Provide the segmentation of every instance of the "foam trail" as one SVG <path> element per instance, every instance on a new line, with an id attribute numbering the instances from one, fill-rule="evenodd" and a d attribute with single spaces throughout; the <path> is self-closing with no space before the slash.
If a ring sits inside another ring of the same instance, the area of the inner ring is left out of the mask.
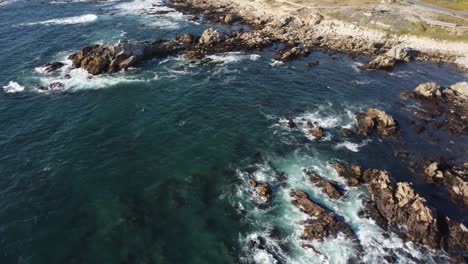
<path id="1" fill-rule="evenodd" d="M 89 23 L 93 22 L 97 20 L 97 15 L 91 14 L 87 14 L 85 15 L 70 17 L 63 18 L 53 19 L 43 21 L 27 23 L 19 24 L 23 26 L 40 25 L 67 25 L 72 24 Z"/>
<path id="2" fill-rule="evenodd" d="M 24 91 L 25 87 L 21 85 L 16 82 L 12 81 L 10 81 L 8 85 L 2 87 L 6 93 L 15 93 Z"/>

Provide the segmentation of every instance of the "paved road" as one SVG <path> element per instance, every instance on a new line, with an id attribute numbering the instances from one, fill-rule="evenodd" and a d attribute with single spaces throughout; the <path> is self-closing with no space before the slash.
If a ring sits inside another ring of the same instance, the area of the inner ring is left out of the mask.
<path id="1" fill-rule="evenodd" d="M 408 2 L 414 4 L 418 6 L 424 7 L 430 9 L 434 11 L 443 13 L 450 14 L 463 17 L 468 17 L 468 12 L 464 11 L 459 11 L 441 7 L 433 5 L 416 0 L 405 0 Z"/>

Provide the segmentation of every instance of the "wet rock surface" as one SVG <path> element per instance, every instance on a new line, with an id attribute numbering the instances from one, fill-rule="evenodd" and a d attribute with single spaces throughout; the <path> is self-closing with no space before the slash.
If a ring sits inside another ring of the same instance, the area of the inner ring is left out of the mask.
<path id="1" fill-rule="evenodd" d="M 151 59 L 164 57 L 177 54 L 182 48 L 180 44 L 171 40 L 160 40 L 152 42 L 129 42 L 131 41 L 120 42 L 114 45 L 107 45 L 109 44 L 89 46 L 84 48 L 77 52 L 70 55 L 69 58 L 73 63 L 73 67 L 85 69 L 91 74 L 95 75 L 105 73 L 113 73 L 133 67 L 137 66 L 144 61 Z"/>
<path id="2" fill-rule="evenodd" d="M 271 191 L 268 185 L 268 184 L 262 182 L 258 182 L 252 179 L 250 180 L 249 181 L 249 185 L 250 189 L 252 192 L 254 200 L 259 203 L 264 204 L 270 202 L 271 198 Z"/>
<path id="3" fill-rule="evenodd" d="M 309 177 L 310 181 L 316 185 L 317 187 L 321 188 L 323 192 L 331 198 L 333 199 L 337 199 L 341 198 L 344 194 L 344 192 L 339 186 L 336 182 L 332 182 L 325 179 L 317 174 L 315 171 L 311 170 L 304 170 L 304 173 Z"/>
<path id="4" fill-rule="evenodd" d="M 414 100 L 419 103 L 420 107 L 408 107 L 409 111 L 413 112 L 416 120 L 411 122 L 416 126 L 421 126 L 425 129 L 429 125 L 436 130 L 441 129 L 447 131 L 451 134 L 456 135 L 468 135 L 468 82 L 460 82 L 447 87 L 442 87 L 435 83 L 423 83 L 416 87 L 414 91 L 403 91 L 400 95 L 404 98 Z"/>
<path id="5" fill-rule="evenodd" d="M 304 221 L 303 220 L 304 230 L 303 238 L 309 240 L 323 240 L 324 238 L 331 237 L 336 238 L 340 232 L 352 240 L 358 241 L 354 233 L 348 225 L 334 214 L 328 211 L 321 206 L 313 202 L 304 191 L 297 190 L 299 191 L 291 191 L 290 195 L 292 199 L 292 203 L 302 211 L 312 218 Z"/>
<path id="6" fill-rule="evenodd" d="M 360 136 L 367 136 L 375 130 L 382 136 L 385 137 L 396 136 L 399 131 L 399 127 L 397 122 L 393 118 L 393 117 L 381 110 L 373 108 L 369 108 L 366 112 L 357 113 L 355 117 L 356 134 Z"/>
<path id="7" fill-rule="evenodd" d="M 332 165 L 340 176 L 347 177 L 364 184 L 371 195 L 371 199 L 364 201 L 364 210 L 360 212 L 360 216 L 373 219 L 381 227 L 395 232 L 403 238 L 428 247 L 436 249 L 444 249 L 454 258 L 458 258 L 462 252 L 468 250 L 467 243 L 461 240 L 466 236 L 468 231 L 464 225 L 450 221 L 450 219 L 441 217 L 434 208 L 430 207 L 425 199 L 418 195 L 410 183 L 406 182 L 394 182 L 387 171 L 374 169 L 368 169 L 361 173 L 357 170 L 335 162 Z M 439 170 L 432 164 L 426 169 L 431 174 L 436 175 Z"/>
<path id="8" fill-rule="evenodd" d="M 453 165 L 448 163 L 441 163 L 437 161 L 425 161 L 426 164 L 424 168 L 424 175 L 426 180 L 440 184 L 444 186 L 448 192 L 451 198 L 454 202 L 459 204 L 465 207 L 468 207 L 468 162 L 463 163 L 458 166 Z"/>
<path id="9" fill-rule="evenodd" d="M 48 63 L 40 67 L 46 73 L 51 73 L 56 71 L 65 66 L 65 64 L 61 62 L 50 62 L 52 63 Z"/>

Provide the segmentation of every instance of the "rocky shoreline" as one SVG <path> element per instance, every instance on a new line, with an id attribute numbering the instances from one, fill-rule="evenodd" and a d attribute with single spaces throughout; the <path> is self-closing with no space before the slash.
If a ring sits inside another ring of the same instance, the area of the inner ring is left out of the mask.
<path id="1" fill-rule="evenodd" d="M 319 13 L 311 10 L 298 15 L 278 16 L 269 13 L 265 10 L 257 10 L 251 6 L 243 6 L 237 1 L 227 1 L 219 0 L 215 1 L 201 0 L 171 0 L 169 6 L 185 14 L 195 15 L 194 20 L 202 19 L 210 22 L 227 24 L 240 23 L 250 25 L 253 31 L 285 44 L 288 50 L 294 49 L 295 58 L 307 54 L 312 50 L 318 48 L 332 52 L 339 52 L 357 56 L 369 56 L 375 58 L 369 63 L 361 68 L 366 69 L 382 69 L 389 70 L 400 63 L 407 62 L 411 60 L 454 63 L 462 70 L 468 69 L 468 65 L 465 61 L 466 55 L 462 48 L 451 51 L 432 49 L 420 49 L 411 47 L 398 38 L 387 36 L 370 29 L 362 29 L 343 24 L 339 21 L 330 20 Z"/>

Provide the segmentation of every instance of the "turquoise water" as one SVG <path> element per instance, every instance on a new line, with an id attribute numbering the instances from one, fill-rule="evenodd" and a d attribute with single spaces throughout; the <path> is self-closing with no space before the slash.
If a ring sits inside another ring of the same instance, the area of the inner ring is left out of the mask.
<path id="1" fill-rule="evenodd" d="M 424 135 L 416 135 L 405 121 L 411 113 L 395 106 L 403 89 L 411 89 L 421 82 L 436 81 L 445 86 L 468 78 L 450 65 L 412 63 L 398 67 L 394 72 L 360 72 L 356 66 L 368 59 L 314 51 L 306 60 L 283 64 L 272 63 L 276 48 L 253 54 L 236 53 L 220 54 L 213 58 L 224 63 L 192 66 L 185 70 L 179 68 L 185 63 L 182 57 L 148 62 L 139 68 L 109 76 L 92 77 L 81 71 L 73 71 L 71 79 L 39 73 L 35 68 L 50 61 L 64 60 L 69 53 L 91 43 L 115 42 L 120 39 L 143 40 L 170 37 L 182 32 L 200 32 L 212 25 L 188 23 L 187 18 L 175 12 L 165 16 L 152 16 L 144 14 L 155 1 L 110 1 L 106 3 L 91 1 L 17 1 L 0 4 L 0 86 L 6 86 L 0 93 L 0 263 L 265 263 L 272 262 L 309 263 L 323 260 L 300 247 L 300 213 L 289 204 L 288 191 L 292 188 L 305 189 L 316 199 L 341 214 L 358 234 L 366 251 L 366 260 L 372 262 L 382 254 L 382 245 L 401 248 L 421 258 L 431 258 L 413 245 L 404 245 L 397 237 L 383 238 L 381 229 L 357 215 L 364 189 L 351 190 L 344 201 L 331 201 L 304 179 L 301 168 L 313 166 L 326 177 L 337 178 L 325 163 L 333 158 L 390 170 L 398 180 L 410 180 L 438 211 L 466 223 L 466 211 L 455 208 L 443 190 L 427 184 L 409 172 L 405 164 L 393 157 L 393 150 L 402 147 L 421 157 L 448 156 L 466 160 L 467 138 L 442 134 L 441 142 L 433 143 Z M 378 106 L 386 110 L 401 122 L 406 144 L 374 138 L 367 140 L 355 138 L 344 140 L 338 136 L 338 128 L 352 124 L 352 112 Z M 272 206 L 258 209 L 251 201 L 245 181 L 249 173 L 274 185 Z M 323 142 L 313 143 L 299 130 L 288 130 L 281 120 L 302 117 L 318 121 L 326 129 L 327 137 Z M 344 240 L 320 242 L 317 247 L 327 254 L 331 262 L 338 263 L 353 254 Z M 264 235 L 273 227 L 280 228 L 283 238 L 267 240 L 267 250 L 249 248 L 249 241 Z M 41 93 L 34 89 L 35 85 L 45 85 L 57 80 L 67 85 L 62 92 Z M 275 185 L 278 170 L 286 173 L 288 186 Z M 284 243 L 290 250 L 276 250 L 278 256 L 273 256 L 271 248 Z M 320 60 L 320 66 L 310 69 L 304 67 L 305 62 Z"/>

